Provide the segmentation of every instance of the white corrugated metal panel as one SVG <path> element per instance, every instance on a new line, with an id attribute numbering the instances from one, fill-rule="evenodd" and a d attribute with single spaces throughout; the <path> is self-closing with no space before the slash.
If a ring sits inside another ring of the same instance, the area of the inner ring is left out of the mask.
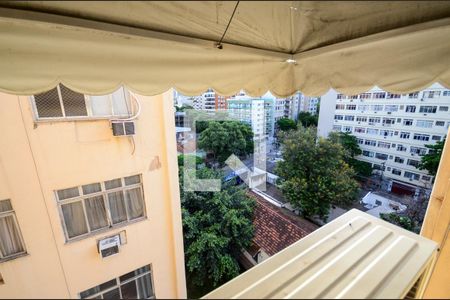
<path id="1" fill-rule="evenodd" d="M 436 243 L 413 233 L 357 210 L 353 209 L 345 214 L 324 226 L 260 264 L 208 294 L 203 298 L 368 298 L 403 298 L 433 260 L 437 247 Z"/>

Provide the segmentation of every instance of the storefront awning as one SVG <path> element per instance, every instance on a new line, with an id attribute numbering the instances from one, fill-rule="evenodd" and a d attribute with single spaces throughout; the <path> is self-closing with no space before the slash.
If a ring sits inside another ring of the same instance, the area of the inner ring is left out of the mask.
<path id="1" fill-rule="evenodd" d="M 450 3 L 438 1 L 408 2 L 311 2 L 291 1 L 269 2 L 239 2 L 225 1 L 187 2 L 102 2 L 5 1 L 0 3 L 0 91 L 17 94 L 32 94 L 50 89 L 60 82 L 74 90 L 88 94 L 103 94 L 112 92 L 122 85 L 139 94 L 150 95 L 162 93 L 172 87 L 187 95 L 199 94 L 210 88 L 223 95 L 231 95 L 243 89 L 251 95 L 258 96 L 270 91 L 277 96 L 288 96 L 298 91 L 311 96 L 319 96 L 333 88 L 348 95 L 366 91 L 375 85 L 393 93 L 404 93 L 422 89 L 437 81 L 450 89 Z M 225 30 L 235 7 L 236 11 L 224 38 L 222 50 L 216 47 Z"/>

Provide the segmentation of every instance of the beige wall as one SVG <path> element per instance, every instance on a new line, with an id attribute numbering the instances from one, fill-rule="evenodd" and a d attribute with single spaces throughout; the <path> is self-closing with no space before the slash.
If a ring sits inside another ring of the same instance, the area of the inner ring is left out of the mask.
<path id="1" fill-rule="evenodd" d="M 141 97 L 142 111 L 136 123 L 135 152 L 130 137 L 113 137 L 108 120 L 39 123 L 34 127 L 29 97 L 0 94 L 2 105 L 0 113 L 0 199 L 11 199 L 29 255 L 0 263 L 0 271 L 6 284 L 0 286 L 0 297 L 5 298 L 67 297 L 76 298 L 79 292 L 124 274 L 144 265 L 151 264 L 153 269 L 153 277 L 157 298 L 186 297 L 180 207 L 179 198 L 174 125 L 171 92 L 153 97 Z M 112 179 L 142 173 L 147 216 L 146 220 L 108 231 L 77 241 L 66 243 L 54 194 L 54 190 Z M 127 244 L 121 246 L 119 255 L 102 259 L 97 252 L 96 239 L 126 230 Z"/>
<path id="2" fill-rule="evenodd" d="M 448 130 L 446 142 L 433 189 L 428 206 L 427 211 L 421 233 L 420 234 L 437 242 L 440 249 L 434 269 L 429 282 L 425 290 L 424 298 L 431 298 L 450 299 L 450 237 L 449 233 L 450 229 L 450 144 L 449 139 L 450 129 Z"/>

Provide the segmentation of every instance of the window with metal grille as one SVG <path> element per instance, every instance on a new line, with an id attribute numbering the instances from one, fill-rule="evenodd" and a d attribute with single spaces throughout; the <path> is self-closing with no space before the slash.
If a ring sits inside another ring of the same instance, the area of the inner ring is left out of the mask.
<path id="1" fill-rule="evenodd" d="M 10 199 L 0 200 L 0 261 L 6 259 L 12 258 L 22 254 L 26 254 L 24 243 L 12 205 Z"/>
<path id="2" fill-rule="evenodd" d="M 129 117 L 132 113 L 132 108 L 124 89 L 122 88 L 109 95 L 99 96 L 89 96 L 78 93 L 60 84 L 52 90 L 46 92 L 34 95 L 32 99 L 34 106 L 36 118 L 40 120 L 50 119 L 93 118 L 110 117 L 114 116 L 121 117 Z"/>
<path id="3" fill-rule="evenodd" d="M 59 208 L 67 241 L 82 236 L 86 236 L 90 233 L 116 226 L 129 222 L 145 218 L 145 205 L 141 178 L 140 174 L 128 177 L 115 179 L 103 182 L 74 187 L 56 191 L 56 197 Z"/>
<path id="4" fill-rule="evenodd" d="M 154 299 L 155 297 L 151 265 L 147 265 L 116 278 L 84 291 L 79 294 L 80 298 L 85 299 Z"/>

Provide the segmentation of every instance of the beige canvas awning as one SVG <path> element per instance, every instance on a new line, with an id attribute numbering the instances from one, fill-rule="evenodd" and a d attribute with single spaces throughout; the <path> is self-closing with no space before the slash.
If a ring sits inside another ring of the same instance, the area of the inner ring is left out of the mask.
<path id="1" fill-rule="evenodd" d="M 277 96 L 288 96 L 298 91 L 311 96 L 319 96 L 332 88 L 347 94 L 361 93 L 376 85 L 390 92 L 403 93 L 423 89 L 435 81 L 450 88 L 450 2 L 431 1 L 415 2 L 311 2 L 291 1 L 269 2 L 240 2 L 223 41 L 223 49 L 214 46 L 224 33 L 236 4 L 232 1 L 187 2 L 101 2 L 6 1 L 0 3 L 0 90 L 8 93 L 31 94 L 50 89 L 60 82 L 77 91 L 89 94 L 108 94 L 123 84 L 135 92 L 146 95 L 159 94 L 173 87 L 185 95 L 196 95 L 211 87 L 222 95 L 231 95 L 242 89 L 255 96 L 263 94 L 269 90 Z"/>

